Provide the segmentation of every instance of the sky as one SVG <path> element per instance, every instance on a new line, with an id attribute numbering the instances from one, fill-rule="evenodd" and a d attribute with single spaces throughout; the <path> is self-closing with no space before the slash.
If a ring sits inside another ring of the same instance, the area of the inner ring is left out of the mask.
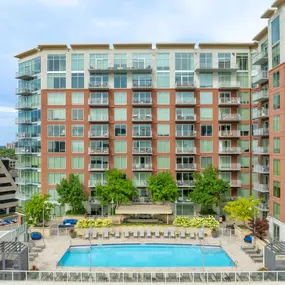
<path id="1" fill-rule="evenodd" d="M 14 76 L 17 69 L 17 60 L 14 55 L 35 47 L 39 44 L 58 43 L 64 44 L 81 43 L 101 43 L 150 42 L 154 43 L 161 42 L 245 42 L 250 41 L 267 24 L 267 20 L 259 18 L 272 4 L 274 0 L 0 0 L 0 85 L 0 146 L 15 140 L 17 129 L 15 122 L 17 113 L 14 109 L 17 98 L 15 91 L 17 84 Z"/>

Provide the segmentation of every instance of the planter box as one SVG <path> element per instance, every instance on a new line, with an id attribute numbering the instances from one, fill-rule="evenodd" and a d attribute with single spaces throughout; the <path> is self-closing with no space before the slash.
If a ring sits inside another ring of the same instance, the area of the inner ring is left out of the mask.
<path id="1" fill-rule="evenodd" d="M 250 235 L 252 233 L 250 229 L 246 228 L 242 228 L 239 226 L 235 226 L 235 230 L 236 236 L 240 238 L 242 241 L 243 239 L 246 235 Z"/>

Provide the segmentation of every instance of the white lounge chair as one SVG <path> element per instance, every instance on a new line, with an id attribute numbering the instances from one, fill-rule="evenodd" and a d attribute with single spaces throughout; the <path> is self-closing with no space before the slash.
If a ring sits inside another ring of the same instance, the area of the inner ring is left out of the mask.
<path id="1" fill-rule="evenodd" d="M 152 237 L 152 233 L 150 229 L 147 229 L 146 232 L 148 238 L 151 238 Z"/>
<path id="2" fill-rule="evenodd" d="M 127 238 L 129 237 L 129 230 L 127 229 L 125 229 L 124 233 L 124 237 Z"/>
<path id="3" fill-rule="evenodd" d="M 180 237 L 182 238 L 186 238 L 186 234 L 185 229 L 181 229 L 180 232 Z"/>
<path id="4" fill-rule="evenodd" d="M 109 231 L 107 230 L 105 230 L 103 236 L 105 238 L 109 238 Z"/>
<path id="5" fill-rule="evenodd" d="M 175 230 L 174 229 L 170 229 L 170 236 L 171 238 L 175 238 L 176 237 Z"/>
<path id="6" fill-rule="evenodd" d="M 89 239 L 89 230 L 85 230 L 84 235 L 85 239 Z"/>
<path id="7" fill-rule="evenodd" d="M 200 239 L 204 239 L 204 233 L 201 231 L 199 231 L 198 234 L 198 238 Z"/>
<path id="8" fill-rule="evenodd" d="M 169 234 L 168 229 L 165 229 L 163 234 L 164 238 L 168 238 L 169 236 Z"/>
<path id="9" fill-rule="evenodd" d="M 115 233 L 115 237 L 118 238 L 120 238 L 120 233 L 119 229 L 116 229 Z"/>
<path id="10" fill-rule="evenodd" d="M 190 239 L 195 239 L 196 237 L 194 232 L 190 232 Z"/>
<path id="11" fill-rule="evenodd" d="M 160 233 L 159 229 L 156 229 L 155 232 L 155 237 L 158 238 L 160 237 Z"/>
<path id="12" fill-rule="evenodd" d="M 133 233 L 133 236 L 137 238 L 138 238 L 138 230 L 136 228 Z"/>
<path id="13" fill-rule="evenodd" d="M 145 233 L 144 229 L 140 229 L 139 234 L 141 238 L 145 237 Z"/>

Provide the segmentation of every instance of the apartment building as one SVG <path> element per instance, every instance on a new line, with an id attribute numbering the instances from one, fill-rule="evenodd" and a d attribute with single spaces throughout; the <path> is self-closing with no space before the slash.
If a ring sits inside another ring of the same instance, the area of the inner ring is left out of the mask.
<path id="1" fill-rule="evenodd" d="M 268 19 L 268 25 L 249 43 L 158 43 L 154 45 L 149 43 L 115 44 L 73 44 L 41 45 L 15 56 L 19 59 L 17 102 L 18 145 L 16 149 L 19 159 L 17 166 L 19 172 L 17 181 L 19 189 L 18 196 L 21 207 L 35 193 L 49 193 L 52 200 L 56 200 L 56 184 L 73 172 L 78 175 L 89 198 L 86 208 L 91 214 L 104 215 L 107 210 L 94 195 L 94 188 L 98 183 L 105 184 L 105 171 L 114 167 L 124 171 L 137 188 L 138 195 L 137 202 L 146 202 L 150 200 L 147 188 L 147 180 L 149 176 L 161 171 L 170 171 L 177 182 L 180 192 L 175 208 L 177 215 L 194 215 L 199 208 L 187 199 L 193 183 L 192 174 L 211 165 L 219 169 L 221 177 L 229 181 L 232 188 L 228 199 L 253 196 L 261 198 L 260 215 L 268 218 L 270 222 L 270 232 L 275 239 L 285 238 L 285 208 L 280 207 L 284 198 L 280 190 L 283 184 L 281 168 L 285 162 L 284 135 L 285 103 L 282 98 L 284 92 L 285 22 L 285 2 L 278 0 L 261 16 Z M 65 210 L 57 206 L 55 215 L 61 215 Z"/>

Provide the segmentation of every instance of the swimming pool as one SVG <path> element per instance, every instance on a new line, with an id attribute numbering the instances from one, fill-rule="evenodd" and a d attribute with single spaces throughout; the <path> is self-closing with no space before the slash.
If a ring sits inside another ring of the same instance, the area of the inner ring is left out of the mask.
<path id="1" fill-rule="evenodd" d="M 96 245 L 91 247 L 91 258 L 90 255 L 90 246 L 78 246 L 70 247 L 65 253 L 57 265 L 57 266 L 78 267 L 89 267 L 91 261 L 92 267 L 202 267 L 204 262 L 204 267 L 222 267 L 235 266 L 235 264 L 224 250 L 218 246 L 206 246 L 170 244 L 111 244 L 107 245 Z"/>

